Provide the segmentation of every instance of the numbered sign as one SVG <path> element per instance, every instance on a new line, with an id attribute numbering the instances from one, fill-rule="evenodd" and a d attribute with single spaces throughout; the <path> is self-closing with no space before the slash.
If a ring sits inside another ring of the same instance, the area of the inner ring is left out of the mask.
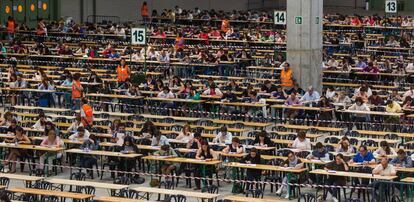
<path id="1" fill-rule="evenodd" d="M 397 1 L 395 0 L 386 0 L 385 3 L 385 12 L 388 13 L 397 13 Z"/>
<path id="2" fill-rule="evenodd" d="M 146 43 L 146 32 L 145 28 L 131 28 L 131 44 L 136 45 L 145 45 Z"/>
<path id="3" fill-rule="evenodd" d="M 286 25 L 286 21 L 287 17 L 286 15 L 286 11 L 274 11 L 274 24 L 281 25 Z"/>

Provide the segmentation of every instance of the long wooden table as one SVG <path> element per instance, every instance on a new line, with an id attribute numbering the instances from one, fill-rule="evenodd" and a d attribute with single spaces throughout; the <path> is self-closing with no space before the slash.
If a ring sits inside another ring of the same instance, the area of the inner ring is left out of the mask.
<path id="1" fill-rule="evenodd" d="M 201 199 L 206 199 L 211 201 L 215 199 L 221 195 L 217 194 L 205 193 L 186 191 L 165 189 L 159 188 L 141 187 L 138 187 L 130 189 L 140 192 L 153 193 L 169 195 L 175 195 L 179 194 L 189 197 Z"/>
<path id="2" fill-rule="evenodd" d="M 361 178 L 367 179 L 384 180 L 390 181 L 395 179 L 398 177 L 396 176 L 389 176 L 375 175 L 367 173 L 352 172 L 336 171 L 329 171 L 321 169 L 317 169 L 309 172 L 309 173 L 314 174 L 321 175 L 340 176 L 344 177 Z"/>
<path id="3" fill-rule="evenodd" d="M 70 198 L 80 200 L 88 200 L 93 198 L 95 196 L 90 194 L 76 193 L 70 192 L 66 192 L 51 190 L 37 189 L 29 188 L 25 188 L 15 187 L 17 188 L 12 188 L 7 190 L 10 191 L 14 193 L 22 193 L 39 195 L 48 196 L 55 196 L 63 198 Z"/>

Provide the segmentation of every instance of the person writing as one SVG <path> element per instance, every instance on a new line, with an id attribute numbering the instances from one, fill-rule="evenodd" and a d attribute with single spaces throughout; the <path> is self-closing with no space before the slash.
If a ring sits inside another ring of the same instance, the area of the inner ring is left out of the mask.
<path id="1" fill-rule="evenodd" d="M 397 157 L 396 157 L 391 160 L 391 164 L 392 164 L 396 167 L 400 167 L 409 168 L 413 167 L 413 165 L 411 157 L 406 155 L 405 151 L 403 149 L 399 149 L 397 153 Z"/>
<path id="2" fill-rule="evenodd" d="M 232 139 L 232 143 L 225 148 L 223 149 L 223 153 L 227 153 L 225 154 L 231 153 L 236 154 L 240 154 L 244 153 L 244 149 L 243 145 L 240 144 L 240 141 L 238 137 L 233 137 Z"/>
<path id="3" fill-rule="evenodd" d="M 302 131 L 300 131 L 297 136 L 297 137 L 292 144 L 289 144 L 289 148 L 290 147 L 294 149 L 305 150 L 311 150 L 311 143 L 309 139 L 307 138 L 306 137 L 306 132 Z"/>
<path id="4" fill-rule="evenodd" d="M 359 149 L 359 153 L 354 156 L 353 159 L 350 160 L 350 163 L 369 164 L 373 164 L 375 163 L 375 159 L 372 153 L 368 151 L 366 146 L 365 145 L 361 145 Z"/>
<path id="5" fill-rule="evenodd" d="M 300 169 L 304 167 L 304 165 L 300 159 L 291 151 L 289 151 L 288 156 L 288 157 L 284 163 L 283 162 L 283 167 L 287 167 L 295 169 Z M 282 193 L 284 188 L 288 185 L 285 185 L 288 183 L 287 178 L 287 176 L 285 176 L 282 181 L 282 184 L 278 190 L 277 189 L 276 195 L 281 196 Z M 290 198 L 289 194 L 288 192 L 285 198 Z"/>
<path id="6" fill-rule="evenodd" d="M 262 162 L 261 157 L 257 149 L 256 148 L 252 148 L 247 156 L 242 159 L 241 162 L 241 163 L 252 164 L 261 164 Z M 249 181 L 260 181 L 261 179 L 262 174 L 262 170 L 258 169 L 246 169 L 246 180 Z M 246 187 L 246 191 L 250 189 L 256 189 L 253 187 L 253 183 L 247 183 Z M 257 183 L 256 186 L 259 186 Z"/>
<path id="7" fill-rule="evenodd" d="M 393 165 L 391 165 L 389 164 L 387 156 L 382 156 L 381 158 L 381 162 L 372 170 L 372 174 L 376 175 L 387 176 L 395 176 L 397 174 L 396 170 Z"/>
<path id="8" fill-rule="evenodd" d="M 3 163 L 4 167 L 6 168 L 10 161 L 12 161 L 11 168 L 10 166 L 9 170 L 5 169 L 4 172 L 15 173 L 16 171 L 16 163 L 17 157 L 26 157 L 30 155 L 28 151 L 29 150 L 11 148 L 7 157 Z M 16 129 L 14 135 L 16 136 L 12 139 L 6 139 L 5 141 L 6 143 L 25 144 L 31 144 L 31 140 L 29 139 L 27 135 L 24 134 L 24 129 L 18 126 Z"/>
<path id="9" fill-rule="evenodd" d="M 202 141 L 201 143 L 201 147 L 198 149 L 196 154 L 195 159 L 200 160 L 209 161 L 218 160 L 216 159 L 218 158 L 214 157 L 215 151 L 212 149 L 210 147 L 206 141 Z M 212 178 L 212 175 L 215 170 L 215 166 L 205 166 L 204 169 L 204 175 L 203 177 Z M 194 172 L 194 177 L 202 177 L 202 173 L 203 167 L 202 169 L 201 164 Z M 195 182 L 196 186 L 195 190 L 199 190 L 201 186 L 200 179 L 195 178 Z M 212 185 L 212 180 L 208 180 L 208 184 Z"/>
<path id="10" fill-rule="evenodd" d="M 342 154 L 338 154 L 335 156 L 335 160 L 325 165 L 324 169 L 328 171 L 330 170 L 333 171 L 345 171 L 345 172 L 349 171 L 349 167 L 347 163 L 344 160 L 344 158 Z M 327 185 L 340 186 L 345 186 L 346 184 L 346 177 L 329 175 L 328 179 L 327 180 Z M 338 202 L 338 196 L 340 193 L 340 189 L 336 188 L 329 188 L 328 191 L 328 195 L 327 200 L 331 199 L 336 202 Z"/>
<path id="11" fill-rule="evenodd" d="M 221 127 L 220 131 L 217 135 L 213 140 L 213 143 L 226 144 L 231 144 L 232 140 L 232 135 L 231 133 L 227 131 L 227 127 L 223 126 L 224 127 Z"/>

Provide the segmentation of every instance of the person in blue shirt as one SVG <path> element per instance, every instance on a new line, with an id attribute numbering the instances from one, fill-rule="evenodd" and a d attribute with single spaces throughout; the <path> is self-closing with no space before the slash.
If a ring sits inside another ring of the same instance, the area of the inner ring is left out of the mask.
<path id="1" fill-rule="evenodd" d="M 309 86 L 306 93 L 303 96 L 300 101 L 303 102 L 315 102 L 319 101 L 320 97 L 319 93 L 316 90 L 315 92 L 312 86 Z"/>
<path id="2" fill-rule="evenodd" d="M 109 57 L 107 58 L 114 59 L 120 58 L 120 56 L 118 52 L 115 51 L 117 50 L 112 49 L 111 53 L 107 56 Z"/>
<path id="3" fill-rule="evenodd" d="M 358 68 L 361 68 L 362 69 L 366 68 L 367 64 L 364 62 L 362 57 L 360 57 L 358 58 L 358 62 L 355 66 Z"/>
<path id="4" fill-rule="evenodd" d="M 375 163 L 375 159 L 371 151 L 370 153 L 365 145 L 361 145 L 359 149 L 359 153 L 354 156 L 353 159 L 350 160 L 350 163 L 362 163 L 373 164 Z"/>
<path id="5" fill-rule="evenodd" d="M 396 167 L 405 167 L 409 168 L 413 167 L 413 165 L 411 157 L 406 155 L 405 151 L 403 149 L 399 149 L 397 153 L 397 157 L 393 158 L 390 163 L 394 165 Z"/>

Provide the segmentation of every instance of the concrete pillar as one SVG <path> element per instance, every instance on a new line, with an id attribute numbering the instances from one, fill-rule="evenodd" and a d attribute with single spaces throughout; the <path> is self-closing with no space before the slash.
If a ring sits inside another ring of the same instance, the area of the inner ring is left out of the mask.
<path id="1" fill-rule="evenodd" d="M 294 72 L 294 77 L 301 87 L 305 88 L 311 84 L 320 93 L 322 88 L 322 30 L 323 8 L 323 0 L 287 0 L 287 60 Z M 301 24 L 299 22 L 301 16 Z"/>

